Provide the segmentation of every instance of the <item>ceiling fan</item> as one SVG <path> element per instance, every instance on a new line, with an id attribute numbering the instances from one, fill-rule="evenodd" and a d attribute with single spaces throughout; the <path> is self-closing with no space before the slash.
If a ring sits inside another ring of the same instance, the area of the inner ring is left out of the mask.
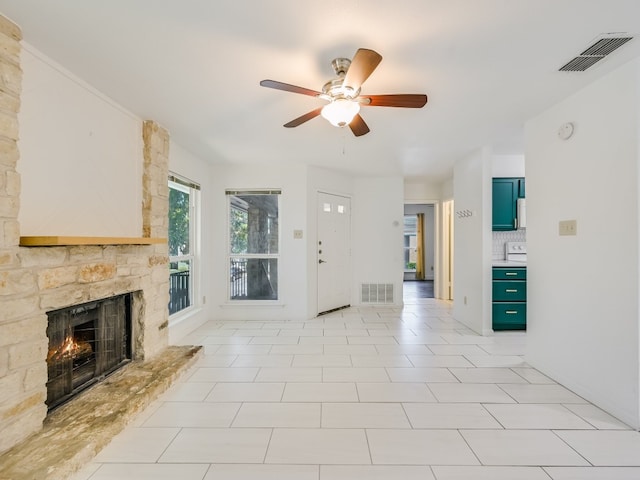
<path id="1" fill-rule="evenodd" d="M 337 77 L 325 83 L 321 92 L 293 85 L 272 80 L 262 80 L 259 85 L 266 87 L 320 98 L 330 102 L 324 106 L 311 111 L 285 124 L 284 127 L 291 128 L 296 127 L 320 115 L 337 127 L 343 127 L 348 125 L 355 136 L 362 136 L 369 132 L 369 128 L 359 113 L 361 106 L 401 107 L 406 108 L 422 108 L 427 102 L 427 95 L 419 94 L 361 95 L 361 87 L 382 60 L 382 56 L 373 50 L 361 48 L 355 53 L 353 60 L 345 58 L 335 58 L 331 64 Z"/>

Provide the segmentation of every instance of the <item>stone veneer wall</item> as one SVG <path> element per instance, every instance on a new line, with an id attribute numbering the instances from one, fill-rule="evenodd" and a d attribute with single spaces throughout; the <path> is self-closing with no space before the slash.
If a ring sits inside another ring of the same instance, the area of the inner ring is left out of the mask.
<path id="1" fill-rule="evenodd" d="M 22 74 L 20 66 L 21 29 L 0 15 L 0 433 L 0 452 L 6 450 L 31 434 L 40 430 L 47 411 L 45 404 L 47 375 L 46 358 L 48 347 L 46 332 L 48 311 L 127 292 L 134 292 L 134 319 L 135 359 L 154 356 L 166 348 L 168 340 L 168 248 L 166 243 L 157 245 L 28 247 L 20 247 L 18 218 L 20 191 L 18 136 L 18 121 Z M 167 238 L 168 189 L 167 185 L 169 133 L 153 122 L 148 121 L 143 123 L 144 158 L 138 160 L 143 162 L 143 236 Z"/>

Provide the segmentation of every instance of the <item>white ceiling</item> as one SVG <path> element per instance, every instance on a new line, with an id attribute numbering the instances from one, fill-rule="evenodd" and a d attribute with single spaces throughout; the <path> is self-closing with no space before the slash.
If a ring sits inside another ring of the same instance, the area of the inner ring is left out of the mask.
<path id="1" fill-rule="evenodd" d="M 143 119 L 152 119 L 167 127 L 175 141 L 211 163 L 263 163 L 302 162 L 357 174 L 421 176 L 436 181 L 448 178 L 454 161 L 473 149 L 490 144 L 500 154 L 522 153 L 522 126 L 528 119 L 640 53 L 640 38 L 633 40 L 585 73 L 561 73 L 558 68 L 585 49 L 600 33 L 615 32 L 640 33 L 640 0 L 169 0 L 0 0 L 0 12 L 22 27 L 24 40 Z M 281 125 L 323 104 L 320 99 L 259 87 L 261 79 L 272 79 L 317 90 L 334 75 L 329 62 L 336 57 L 351 57 L 360 46 L 378 51 L 384 59 L 362 88 L 364 94 L 426 93 L 430 100 L 423 109 L 368 107 L 361 112 L 372 132 L 356 139 L 349 130 L 333 127 L 320 117 L 291 130 Z"/>

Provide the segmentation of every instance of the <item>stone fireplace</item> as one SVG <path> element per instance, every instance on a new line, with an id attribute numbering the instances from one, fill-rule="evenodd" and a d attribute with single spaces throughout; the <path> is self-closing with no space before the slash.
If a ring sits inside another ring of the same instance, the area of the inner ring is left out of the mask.
<path id="1" fill-rule="evenodd" d="M 91 369 L 102 375 L 114 366 L 97 357 L 99 332 L 86 330 L 108 321 L 91 315 L 88 307 L 111 297 L 128 296 L 129 322 L 126 339 L 111 341 L 114 348 L 129 350 L 124 354 L 134 361 L 151 358 L 166 350 L 168 341 L 168 253 L 166 244 L 168 191 L 167 185 L 169 136 L 167 131 L 151 121 L 141 122 L 143 142 L 143 158 L 130 159 L 143 165 L 142 206 L 142 230 L 137 238 L 83 238 L 82 224 L 78 226 L 77 237 L 44 237 L 44 241 L 33 243 L 21 235 L 18 219 L 21 184 L 19 171 L 18 126 L 22 76 L 20 63 L 21 29 L 0 15 L 0 432 L 0 454 L 41 429 L 47 413 L 47 383 L 55 383 L 63 399 L 78 386 Z M 78 353 L 65 359 L 65 354 L 53 352 L 47 335 L 49 312 L 61 312 L 77 317 L 52 336 L 66 337 L 69 332 L 79 340 Z M 82 371 L 74 380 L 50 379 L 48 373 L 63 367 L 64 362 Z M 47 364 L 47 358 L 53 355 L 59 360 L 55 367 Z M 129 359 L 117 359 L 118 364 Z"/>

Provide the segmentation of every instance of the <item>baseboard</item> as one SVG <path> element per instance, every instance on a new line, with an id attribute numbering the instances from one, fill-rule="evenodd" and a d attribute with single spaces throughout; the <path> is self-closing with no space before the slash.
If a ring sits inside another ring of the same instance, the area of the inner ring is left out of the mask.
<path id="1" fill-rule="evenodd" d="M 170 322 L 169 329 L 169 340 L 168 338 L 169 345 L 173 345 L 177 344 L 186 336 L 202 325 L 207 322 L 207 316 L 205 310 L 201 308 L 195 308 L 190 311 Z"/>

